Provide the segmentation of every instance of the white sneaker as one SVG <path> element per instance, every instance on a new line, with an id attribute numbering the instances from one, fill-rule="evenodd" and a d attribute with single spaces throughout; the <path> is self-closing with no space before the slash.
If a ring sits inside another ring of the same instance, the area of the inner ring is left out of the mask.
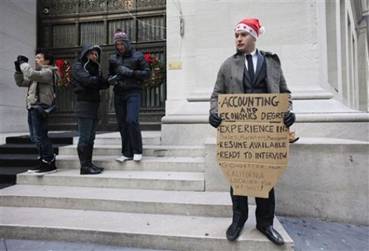
<path id="1" fill-rule="evenodd" d="M 141 161 L 142 158 L 142 154 L 134 154 L 133 159 L 135 161 Z"/>
<path id="2" fill-rule="evenodd" d="M 116 161 L 121 162 L 121 163 L 127 160 L 131 160 L 132 158 L 127 157 L 123 155 L 120 157 L 116 158 Z"/>

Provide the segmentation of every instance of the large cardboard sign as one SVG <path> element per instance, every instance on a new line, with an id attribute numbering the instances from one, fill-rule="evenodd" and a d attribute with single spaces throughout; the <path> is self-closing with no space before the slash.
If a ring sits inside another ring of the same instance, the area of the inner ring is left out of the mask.
<path id="1" fill-rule="evenodd" d="M 288 128 L 284 125 L 283 120 L 284 113 L 288 110 L 288 94 L 223 94 L 218 96 L 218 107 L 219 115 L 223 120 L 218 129 L 217 144 L 217 160 L 224 174 L 230 183 L 234 190 L 234 195 L 243 195 L 266 198 L 272 187 L 277 183 L 278 179 L 288 165 L 288 151 L 289 147 L 288 138 Z"/>

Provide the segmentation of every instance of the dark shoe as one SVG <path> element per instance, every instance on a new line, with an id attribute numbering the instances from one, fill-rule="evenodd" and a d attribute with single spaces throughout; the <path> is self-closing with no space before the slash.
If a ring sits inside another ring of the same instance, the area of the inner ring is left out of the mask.
<path id="1" fill-rule="evenodd" d="M 57 169 L 55 165 L 55 157 L 53 160 L 49 161 L 44 160 L 40 160 L 40 166 L 39 170 L 34 172 L 34 174 L 39 175 L 43 175 L 52 173 L 56 172 Z"/>
<path id="2" fill-rule="evenodd" d="M 80 144 L 77 146 L 77 150 L 80 162 L 81 167 L 80 169 L 80 173 L 81 175 L 96 174 L 100 174 L 102 171 L 96 168 L 92 165 L 90 157 L 92 153 L 90 151 L 90 146 L 85 144 Z"/>
<path id="3" fill-rule="evenodd" d="M 95 167 L 89 166 L 82 166 L 80 170 L 80 174 L 83 175 L 94 175 L 99 174 L 103 171 L 93 168 Z"/>
<path id="4" fill-rule="evenodd" d="M 243 228 L 246 221 L 246 219 L 242 217 L 243 216 L 239 213 L 234 213 L 233 216 L 232 224 L 229 226 L 226 232 L 226 236 L 229 241 L 235 241 L 239 236 Z"/>
<path id="5" fill-rule="evenodd" d="M 105 171 L 104 170 L 104 168 L 103 167 L 99 167 L 95 165 L 95 164 L 91 162 L 91 166 L 95 169 L 100 171 L 101 172 Z"/>
<path id="6" fill-rule="evenodd" d="M 88 144 L 87 147 L 87 160 L 89 163 L 87 164 L 91 166 L 95 169 L 100 171 L 101 173 L 104 169 L 104 168 L 96 166 L 93 162 L 92 164 L 93 147 L 94 147 L 93 144 Z"/>
<path id="7" fill-rule="evenodd" d="M 27 172 L 33 174 L 31 173 L 35 173 L 39 171 L 42 165 L 42 160 L 40 156 L 38 157 L 39 165 L 37 166 L 35 166 L 28 169 Z"/>
<path id="8" fill-rule="evenodd" d="M 27 170 L 28 173 L 35 173 L 39 171 L 40 169 L 40 167 L 38 166 L 34 166 L 36 167 L 32 167 Z"/>
<path id="9" fill-rule="evenodd" d="M 264 227 L 256 226 L 257 229 L 262 233 L 271 241 L 275 244 L 280 246 L 284 244 L 284 241 L 282 237 L 273 227 L 274 226 L 268 226 Z"/>

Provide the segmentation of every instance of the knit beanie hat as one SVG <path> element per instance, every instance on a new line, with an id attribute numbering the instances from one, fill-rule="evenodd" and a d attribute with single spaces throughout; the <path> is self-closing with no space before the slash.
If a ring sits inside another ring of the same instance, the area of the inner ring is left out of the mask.
<path id="1" fill-rule="evenodd" d="M 121 30 L 119 29 L 117 29 L 115 33 L 113 35 L 113 42 L 116 43 L 118 41 L 127 41 L 129 40 L 127 34 Z"/>

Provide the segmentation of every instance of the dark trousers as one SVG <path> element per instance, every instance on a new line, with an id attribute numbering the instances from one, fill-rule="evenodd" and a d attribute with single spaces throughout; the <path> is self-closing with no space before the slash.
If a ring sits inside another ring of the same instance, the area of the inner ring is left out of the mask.
<path id="1" fill-rule="evenodd" d="M 97 120 L 92 118 L 78 118 L 78 124 L 79 140 L 78 144 L 81 145 L 89 145 L 93 146 L 94 144 L 95 137 L 96 133 Z"/>
<path id="2" fill-rule="evenodd" d="M 275 210 L 275 204 L 274 189 L 273 187 L 269 193 L 269 198 L 255 198 L 256 206 L 256 224 L 259 226 L 268 226 L 273 225 L 274 214 Z M 233 213 L 240 213 L 242 220 L 246 221 L 248 217 L 248 196 L 239 196 L 233 195 L 233 189 L 231 186 L 230 192 L 232 201 L 233 209 Z"/>
<path id="3" fill-rule="evenodd" d="M 40 113 L 40 112 L 35 109 L 32 108 L 28 110 L 28 121 L 30 136 L 31 141 L 36 144 L 39 154 L 41 159 L 46 161 L 49 162 L 54 159 L 54 157 L 53 148 L 50 140 L 48 136 L 48 122 L 47 117 L 43 117 Z"/>
<path id="4" fill-rule="evenodd" d="M 131 157 L 135 154 L 142 154 L 142 139 L 140 127 L 139 122 L 139 114 L 141 99 L 141 94 L 136 93 L 134 94 L 115 94 L 114 99 L 115 111 L 121 137 L 122 143 L 122 154 L 127 157 Z"/>

